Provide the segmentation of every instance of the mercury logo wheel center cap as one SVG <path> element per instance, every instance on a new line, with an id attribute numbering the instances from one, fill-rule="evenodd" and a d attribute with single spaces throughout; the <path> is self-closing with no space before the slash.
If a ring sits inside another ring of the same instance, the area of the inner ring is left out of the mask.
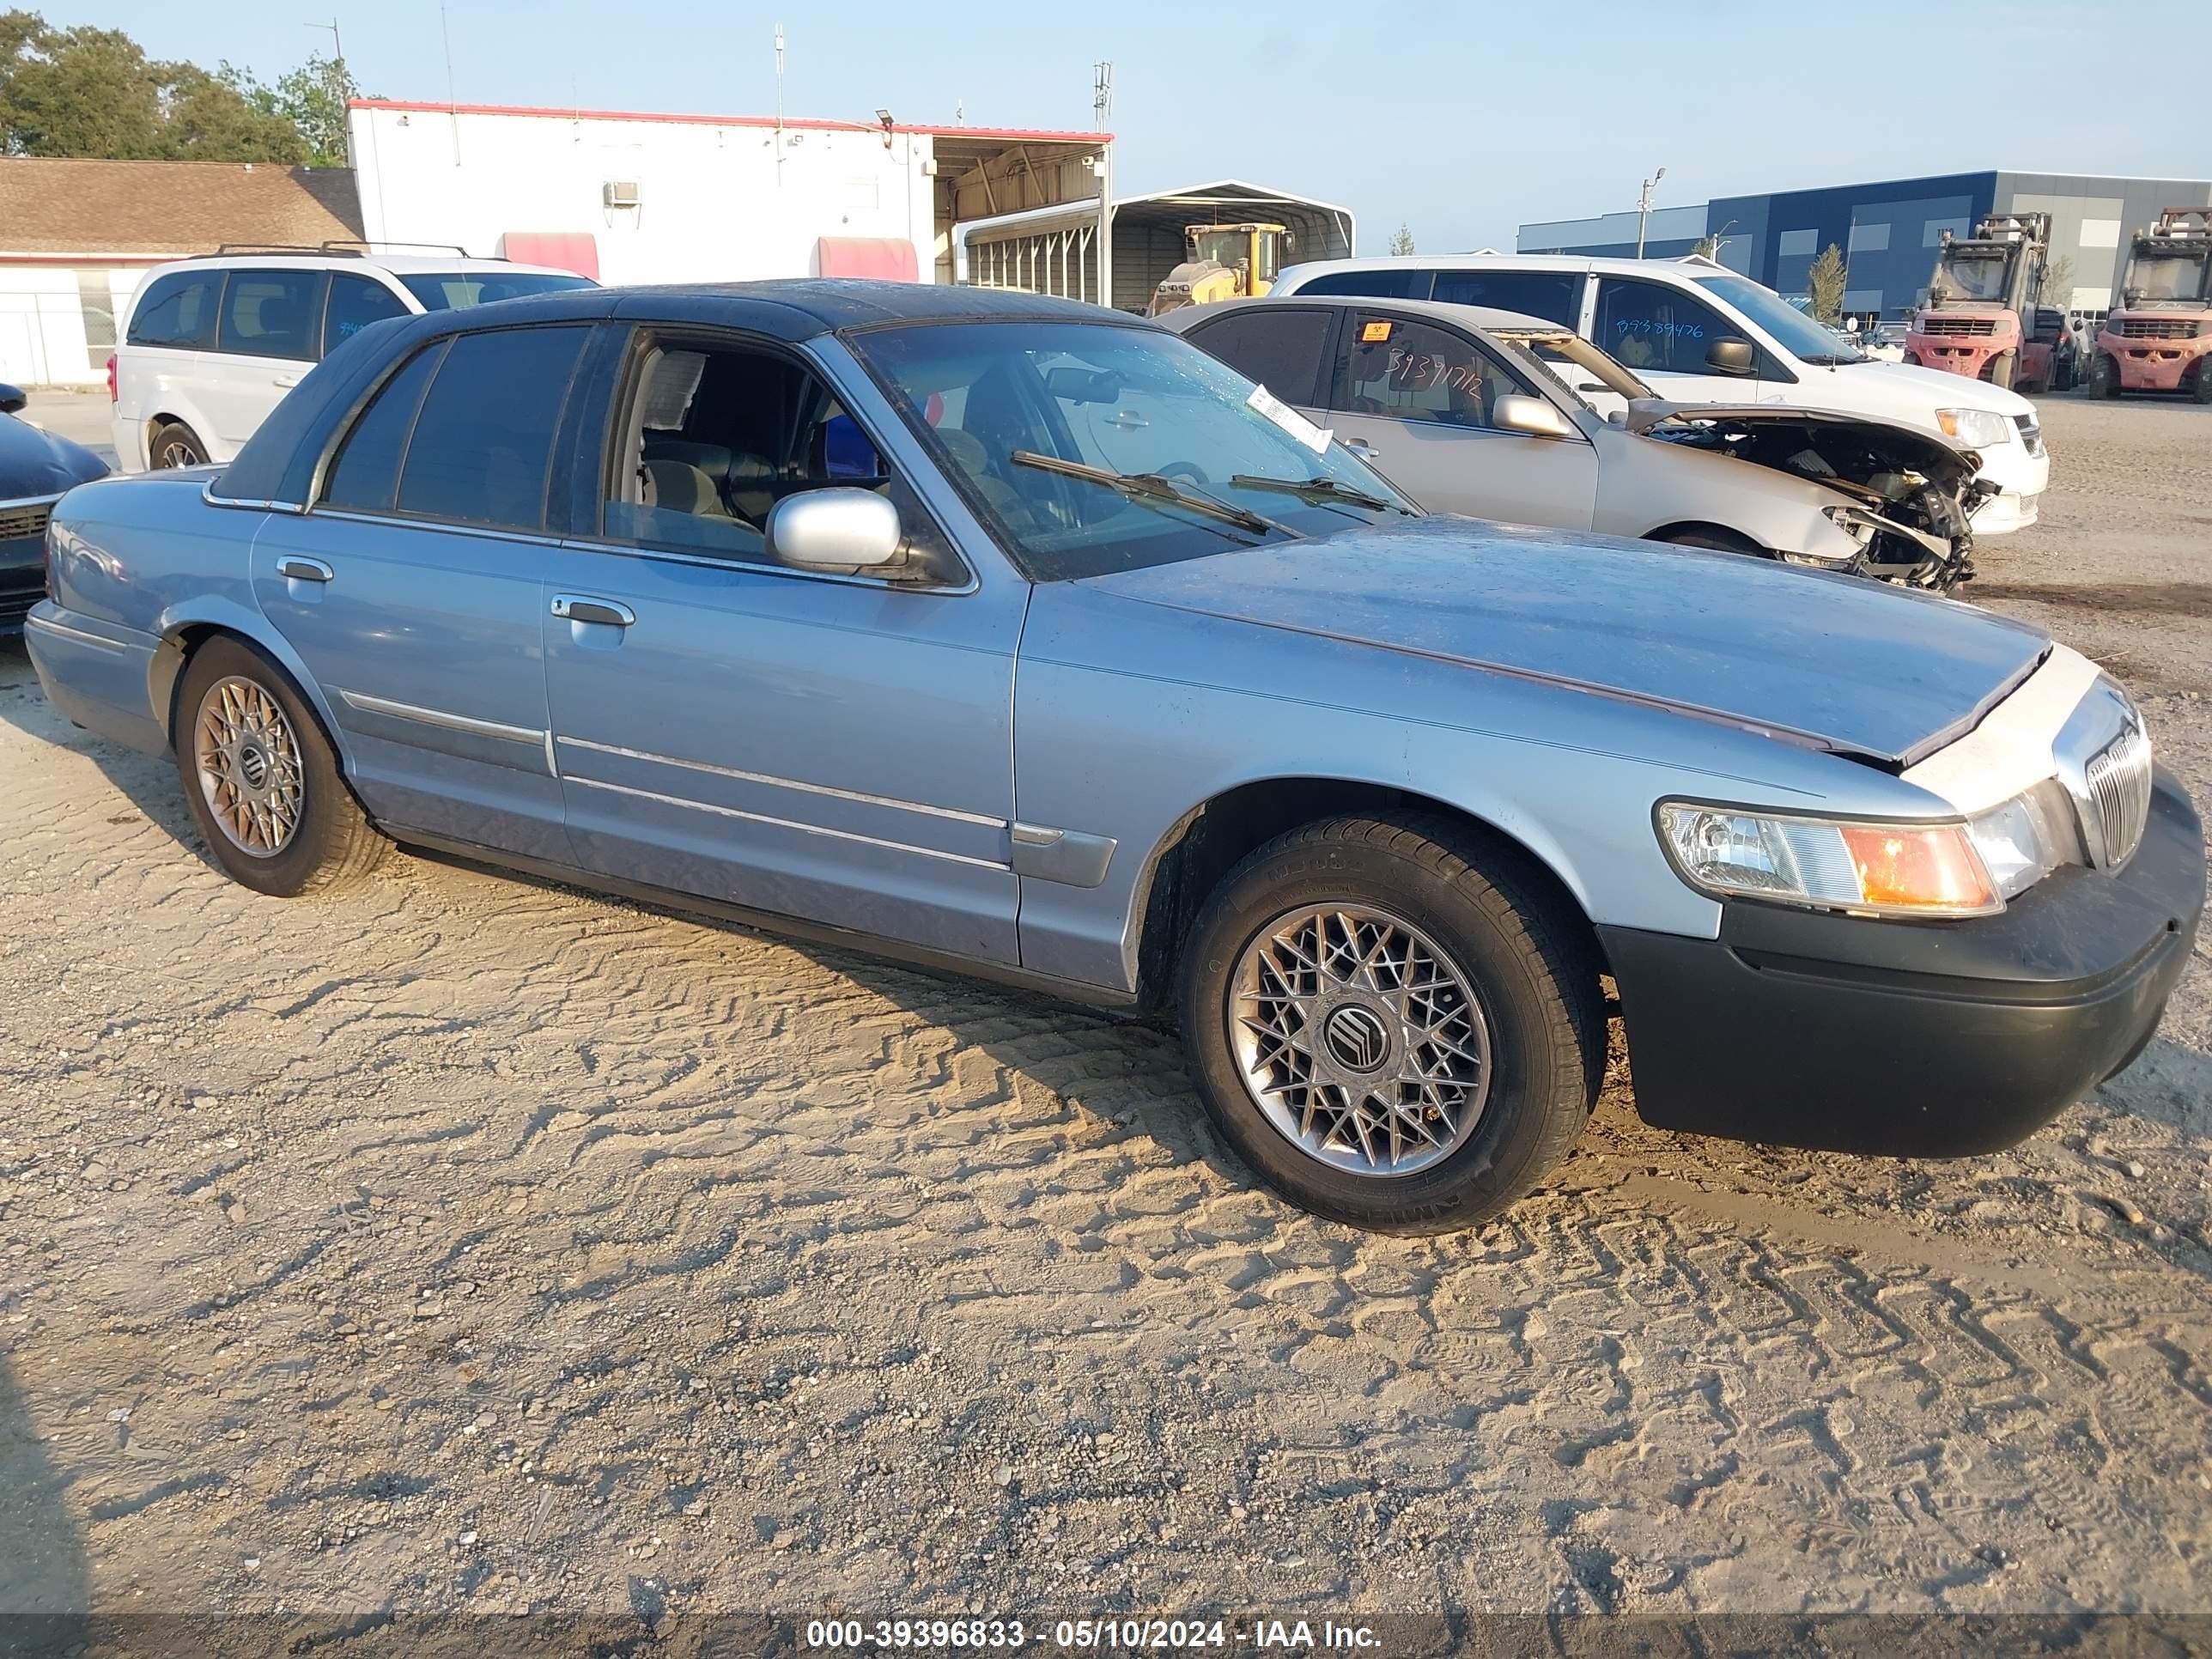
<path id="1" fill-rule="evenodd" d="M 1346 1069 L 1362 1073 L 1379 1068 L 1389 1053 L 1389 1030 L 1378 1015 L 1361 1003 L 1345 1003 L 1332 1012 L 1325 1022 L 1322 1036 L 1330 1056 Z"/>

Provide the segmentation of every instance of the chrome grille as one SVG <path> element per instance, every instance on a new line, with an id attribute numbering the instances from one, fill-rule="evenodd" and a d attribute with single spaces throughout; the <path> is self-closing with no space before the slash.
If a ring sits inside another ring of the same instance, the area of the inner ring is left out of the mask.
<path id="1" fill-rule="evenodd" d="M 2124 338 L 2177 339 L 2194 337 L 2197 325 L 2195 319 L 2132 318 L 2123 320 L 2120 333 Z"/>
<path id="2" fill-rule="evenodd" d="M 31 501 L 21 501 L 0 503 L 0 542 L 40 538 L 43 537 L 53 507 L 58 497 Z"/>
<path id="3" fill-rule="evenodd" d="M 1931 336 L 1990 336 L 1996 331 L 1996 319 L 1990 317 L 1935 313 L 1923 319 L 1923 332 Z"/>
<path id="4" fill-rule="evenodd" d="M 2124 864 L 2136 852 L 2147 825 L 2152 785 L 2152 750 L 2148 735 L 2131 719 L 2117 737 L 2087 762 L 2085 775 L 2099 819 L 2104 851 L 2103 864 L 2114 869 Z"/>

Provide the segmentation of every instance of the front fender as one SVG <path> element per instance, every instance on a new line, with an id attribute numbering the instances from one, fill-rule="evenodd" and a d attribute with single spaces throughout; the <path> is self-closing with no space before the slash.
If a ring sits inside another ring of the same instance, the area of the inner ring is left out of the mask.
<path id="1" fill-rule="evenodd" d="M 343 729 L 335 719 L 319 685 L 302 659 L 259 608 L 220 594 L 203 594 L 179 600 L 160 614 L 155 629 L 163 641 L 148 668 L 148 698 L 154 716 L 167 732 L 172 730 L 175 690 L 186 659 L 185 643 L 214 630 L 238 636 L 269 655 L 289 676 L 316 715 L 324 736 L 338 755 L 342 770 L 350 775 L 351 764 Z"/>

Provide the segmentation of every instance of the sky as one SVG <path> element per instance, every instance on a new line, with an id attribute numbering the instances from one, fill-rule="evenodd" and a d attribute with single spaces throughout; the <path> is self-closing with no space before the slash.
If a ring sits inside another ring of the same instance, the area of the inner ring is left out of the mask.
<path id="1" fill-rule="evenodd" d="M 1654 206 L 1688 205 L 1717 196 L 1989 168 L 2212 178 L 2212 137 L 2198 71 L 2175 60 L 2175 84 L 2160 88 L 2154 64 L 2112 52 L 2126 42 L 2203 39 L 2203 11 L 2177 0 L 2130 0 L 2125 8 L 2028 0 L 1857 0 L 1847 9 L 1705 0 L 1536 8 L 1480 0 L 1187 4 L 984 4 L 881 0 L 759 5 L 719 0 L 447 0 L 450 95 L 438 0 L 228 0 L 189 7 L 167 0 L 15 1 L 57 23 L 122 27 L 156 57 L 234 62 L 270 79 L 331 41 L 313 22 L 338 21 L 349 64 L 366 92 L 392 98 L 710 113 L 773 112 L 775 24 L 786 27 L 785 112 L 866 120 L 880 106 L 906 122 L 1089 129 L 1094 62 L 1112 62 L 1117 194 L 1234 177 L 1352 207 L 1363 252 L 1379 252 L 1401 222 L 1426 252 L 1511 246 L 1518 224 L 1633 208 L 1640 179 L 1664 166 Z"/>

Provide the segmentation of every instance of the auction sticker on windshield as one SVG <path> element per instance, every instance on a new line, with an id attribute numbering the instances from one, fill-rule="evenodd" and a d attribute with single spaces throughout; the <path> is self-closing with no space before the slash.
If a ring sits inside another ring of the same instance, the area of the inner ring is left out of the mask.
<path id="1" fill-rule="evenodd" d="M 1256 385 L 1247 400 L 1249 406 L 1269 419 L 1300 443 L 1317 453 L 1325 452 L 1332 440 L 1332 431 L 1318 427 L 1263 387 Z"/>

